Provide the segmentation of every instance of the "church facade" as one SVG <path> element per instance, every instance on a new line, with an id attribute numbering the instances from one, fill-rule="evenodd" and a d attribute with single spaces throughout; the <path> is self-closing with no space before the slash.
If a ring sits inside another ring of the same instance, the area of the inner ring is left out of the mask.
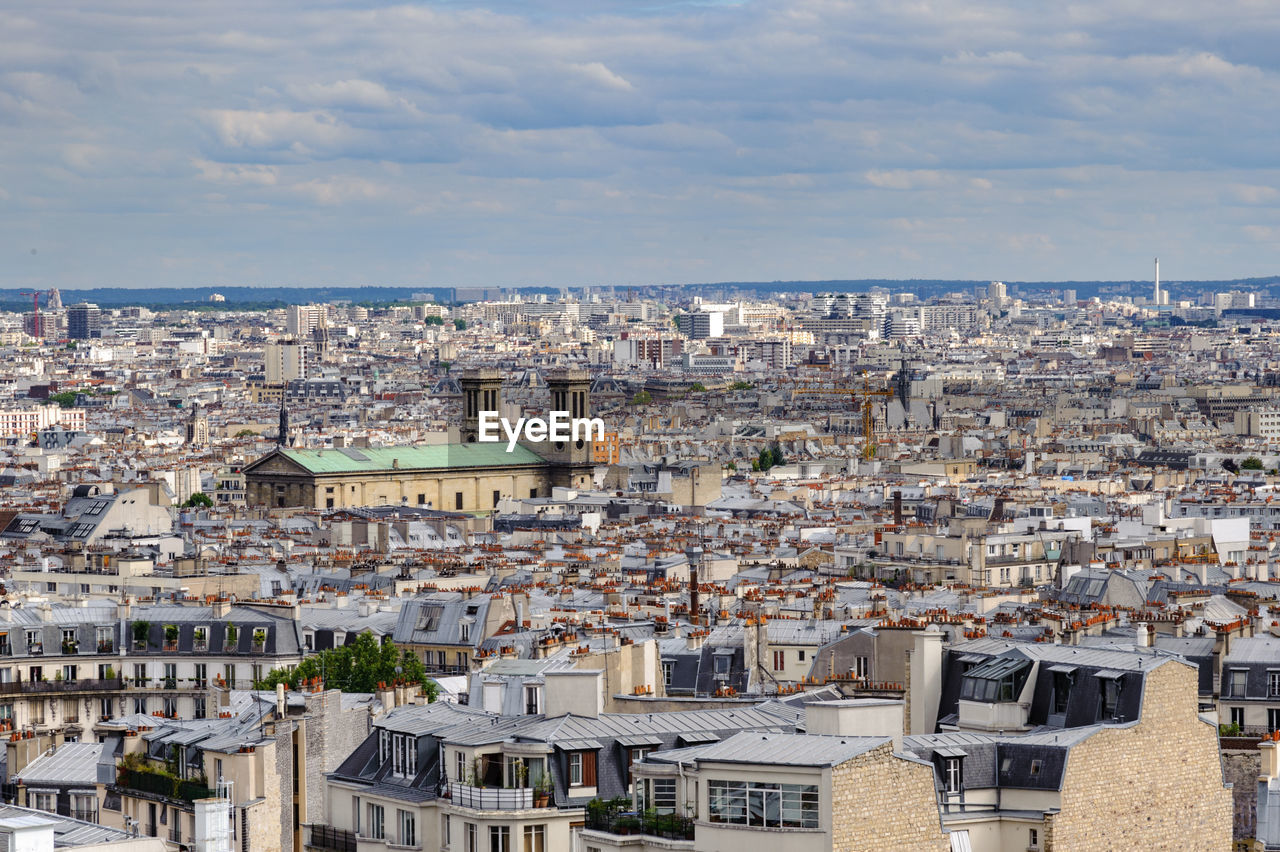
<path id="1" fill-rule="evenodd" d="M 479 413 L 500 409 L 502 374 L 494 370 L 466 373 L 459 381 L 463 391 L 462 443 L 372 448 L 300 449 L 282 445 L 244 468 L 247 504 L 270 508 L 336 509 L 388 505 L 423 506 L 443 511 L 484 512 L 493 510 L 500 499 L 550 496 L 553 486 L 589 488 L 593 471 L 591 441 L 520 443 L 509 452 L 505 443 L 478 442 Z M 589 377 L 584 371 L 558 371 L 547 376 L 551 410 L 564 410 L 585 418 L 589 409 Z"/>

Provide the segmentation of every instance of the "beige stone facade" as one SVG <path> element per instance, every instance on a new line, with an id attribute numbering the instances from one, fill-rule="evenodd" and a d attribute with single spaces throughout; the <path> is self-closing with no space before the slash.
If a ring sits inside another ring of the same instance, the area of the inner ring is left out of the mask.
<path id="1" fill-rule="evenodd" d="M 1147 674 L 1141 723 L 1105 728 L 1070 750 L 1057 813 L 1045 817 L 1043 852 L 1103 852 L 1107 850 L 1203 850 L 1215 852 L 1232 848 L 1232 792 L 1224 787 L 1215 727 L 1197 717 L 1195 667 L 1170 660 Z"/>
<path id="2" fill-rule="evenodd" d="M 929 764 L 895 756 L 890 742 L 833 768 L 831 773 L 832 849 L 836 852 L 876 852 L 889 849 L 933 850 L 945 852 L 951 847 L 941 827 L 935 794 L 934 770 Z"/>

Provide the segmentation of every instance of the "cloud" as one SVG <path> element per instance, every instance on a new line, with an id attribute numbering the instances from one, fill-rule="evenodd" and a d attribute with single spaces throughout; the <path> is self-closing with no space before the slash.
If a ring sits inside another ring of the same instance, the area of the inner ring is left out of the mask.
<path id="1" fill-rule="evenodd" d="M 672 2 L 668 3 L 484 0 L 479 4 L 381 2 L 166 4 L 156 0 L 86 0 L 73 4 L 31 4 L 4 14 L 0 31 L 0 183 L 10 195 L 0 212 L 0 231 L 17 244 L 43 245 L 73 217 L 99 214 L 78 258 L 58 267 L 43 256 L 39 275 L 85 282 L 196 283 L 204 269 L 266 281 L 432 275 L 462 284 L 523 280 L 534 267 L 552 283 L 658 276 L 662 280 L 880 276 L 1049 278 L 1134 277 L 1128 265 L 1157 251 L 1181 278 L 1274 274 L 1272 210 L 1280 201 L 1273 141 L 1280 133 L 1280 64 L 1275 59 L 1280 17 L 1273 4 L 1236 0 L 1212 4 L 1090 0 L 1037 8 L 1009 0 Z M 30 283 L 32 270 L 0 271 L 0 283 Z M 164 232 L 143 225 L 156 213 L 165 214 Z"/>

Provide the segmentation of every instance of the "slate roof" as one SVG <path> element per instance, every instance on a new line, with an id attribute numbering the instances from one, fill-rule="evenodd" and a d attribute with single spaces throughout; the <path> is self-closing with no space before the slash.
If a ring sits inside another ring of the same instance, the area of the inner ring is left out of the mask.
<path id="1" fill-rule="evenodd" d="M 42 755 L 25 767 L 20 774 L 25 786 L 71 786 L 94 787 L 98 782 L 98 765 L 106 743 L 63 743 L 51 754 Z"/>
<path id="2" fill-rule="evenodd" d="M 780 766 L 823 767 L 836 766 L 893 740 L 888 736 L 842 736 L 742 731 L 720 742 L 678 750 L 679 760 L 701 760 L 711 762 L 761 764 Z M 653 758 L 658 760 L 672 752 L 656 752 L 646 756 L 646 760 Z"/>

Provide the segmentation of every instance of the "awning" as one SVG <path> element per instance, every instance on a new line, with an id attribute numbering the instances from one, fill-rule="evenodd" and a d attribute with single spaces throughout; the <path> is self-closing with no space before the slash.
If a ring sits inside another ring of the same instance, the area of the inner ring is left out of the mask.
<path id="1" fill-rule="evenodd" d="M 662 742 L 660 738 L 655 735 L 641 734 L 621 736 L 616 738 L 616 742 L 625 747 L 634 747 L 661 746 Z"/>
<path id="2" fill-rule="evenodd" d="M 1058 673 L 1070 674 L 1076 671 L 1076 667 L 1068 665 L 1056 665 L 1049 667 L 1048 671 Z"/>
<path id="3" fill-rule="evenodd" d="M 1107 670 L 1103 669 L 1095 673 L 1095 677 L 1102 679 L 1112 679 L 1110 680 L 1118 679 L 1124 676 L 1125 672 L 1114 670 Z"/>
<path id="4" fill-rule="evenodd" d="M 967 752 L 959 748 L 948 746 L 938 748 L 934 750 L 934 755 L 951 758 L 958 757 L 962 758 L 968 756 Z"/>

